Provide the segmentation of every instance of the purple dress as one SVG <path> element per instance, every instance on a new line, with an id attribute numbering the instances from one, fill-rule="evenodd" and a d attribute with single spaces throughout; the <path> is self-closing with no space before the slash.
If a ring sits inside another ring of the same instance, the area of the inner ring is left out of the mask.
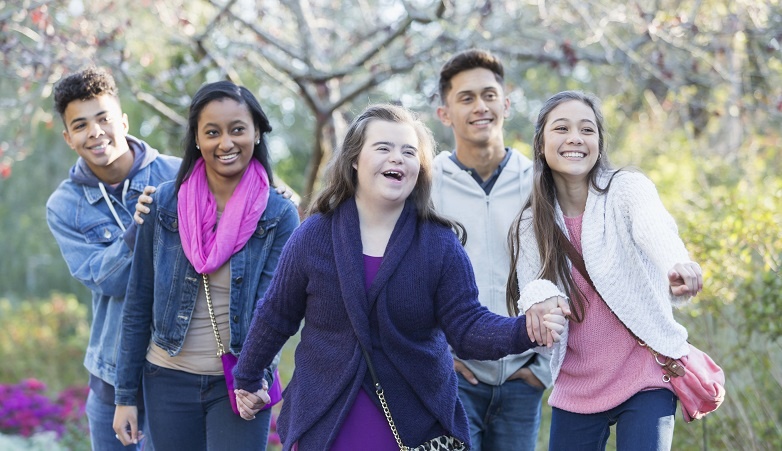
<path id="1" fill-rule="evenodd" d="M 399 448 L 383 413 L 369 396 L 376 397 L 374 393 L 368 394 L 362 387 L 358 392 L 352 407 L 345 419 L 331 448 L 332 451 L 344 451 L 362 449 L 366 449 L 369 444 L 374 451 L 398 451 Z M 383 257 L 375 257 L 364 255 L 365 287 L 368 291 L 380 267 Z"/>

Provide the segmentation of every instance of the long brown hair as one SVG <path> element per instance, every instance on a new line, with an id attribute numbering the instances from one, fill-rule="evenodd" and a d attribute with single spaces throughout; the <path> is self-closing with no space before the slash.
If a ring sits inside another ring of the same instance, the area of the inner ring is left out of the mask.
<path id="1" fill-rule="evenodd" d="M 412 125 L 419 140 L 418 153 L 420 161 L 420 168 L 416 184 L 410 195 L 416 207 L 419 218 L 426 221 L 432 221 L 446 226 L 454 230 L 462 243 L 466 243 L 466 231 L 461 224 L 436 214 L 431 198 L 432 180 L 432 166 L 434 157 L 435 143 L 432 133 L 412 112 L 403 107 L 390 104 L 378 104 L 367 107 L 359 116 L 355 118 L 349 127 L 342 146 L 334 154 L 325 171 L 324 178 L 324 186 L 310 206 L 307 215 L 315 213 L 329 214 L 343 202 L 356 194 L 357 174 L 353 166 L 365 144 L 366 133 L 369 123 L 376 120 Z"/>
<path id="2" fill-rule="evenodd" d="M 597 162 L 588 174 L 590 187 L 601 193 L 606 193 L 610 187 L 610 182 L 603 188 L 597 185 L 598 174 L 606 171 L 613 172 L 606 154 L 604 122 L 599 99 L 593 95 L 578 91 L 563 91 L 554 95 L 547 100 L 541 109 L 536 122 L 533 143 L 533 155 L 534 170 L 532 194 L 514 221 L 509 231 L 508 240 L 511 256 L 511 264 L 506 291 L 506 300 L 508 311 L 512 316 L 520 313 L 517 304 L 520 294 L 520 289 L 516 269 L 520 255 L 520 229 L 524 212 L 531 207 L 532 211 L 532 222 L 542 268 L 538 277 L 555 283 L 561 282 L 568 297 L 574 321 L 579 322 L 583 321 L 586 300 L 574 282 L 569 269 L 566 251 L 562 244 L 567 238 L 557 224 L 556 217 L 556 190 L 551 168 L 547 165 L 544 155 L 544 131 L 550 112 L 562 103 L 574 100 L 579 101 L 590 107 L 595 115 L 599 137 L 598 145 L 599 155 Z"/>

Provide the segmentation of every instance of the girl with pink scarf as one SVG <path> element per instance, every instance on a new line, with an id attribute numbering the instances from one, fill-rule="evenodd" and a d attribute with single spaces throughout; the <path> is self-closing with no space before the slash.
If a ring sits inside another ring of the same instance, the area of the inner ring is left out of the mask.
<path id="1" fill-rule="evenodd" d="M 125 445 L 139 440 L 135 395 L 142 383 L 150 430 L 144 432 L 156 449 L 223 449 L 230 444 L 244 450 L 265 449 L 271 416 L 270 409 L 259 412 L 253 420 L 247 422 L 234 413 L 225 373 L 218 349 L 232 357 L 240 354 L 256 304 L 263 296 L 275 270 L 283 246 L 300 221 L 295 206 L 270 187 L 273 179 L 264 135 L 272 130 L 256 98 L 245 88 L 226 81 L 204 85 L 192 98 L 183 161 L 176 180 L 159 185 L 144 224 L 139 226 L 122 324 L 122 347 L 119 355 L 114 426 L 118 439 Z M 264 369 L 264 387 L 257 395 L 267 399 L 266 387 L 272 387 L 276 362 Z"/>

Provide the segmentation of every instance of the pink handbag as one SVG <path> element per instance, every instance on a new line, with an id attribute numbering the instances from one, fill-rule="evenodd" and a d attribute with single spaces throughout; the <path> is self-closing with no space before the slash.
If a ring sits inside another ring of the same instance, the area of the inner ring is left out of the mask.
<path id="1" fill-rule="evenodd" d="M 725 394 L 725 378 L 723 370 L 705 353 L 692 345 L 688 343 L 690 350 L 688 355 L 676 360 L 661 355 L 639 339 L 638 343 L 642 346 L 647 347 L 663 370 L 663 381 L 671 383 L 673 390 L 679 399 L 683 416 L 687 424 L 694 419 L 699 419 L 718 408 L 724 400 Z M 562 243 L 571 262 L 595 291 L 597 291 L 587 271 L 582 257 L 566 237 Z M 635 336 L 631 330 L 627 328 L 631 335 Z"/>
<path id="2" fill-rule="evenodd" d="M 694 346 L 688 343 L 690 350 L 689 354 L 677 360 L 662 356 L 647 346 L 654 356 L 655 360 L 661 367 L 663 371 L 663 380 L 670 383 L 680 402 L 683 417 L 687 423 L 695 419 L 700 419 L 720 406 L 725 399 L 725 378 L 723 370 L 705 353 Z M 638 342 L 643 346 L 646 346 L 642 342 Z"/>

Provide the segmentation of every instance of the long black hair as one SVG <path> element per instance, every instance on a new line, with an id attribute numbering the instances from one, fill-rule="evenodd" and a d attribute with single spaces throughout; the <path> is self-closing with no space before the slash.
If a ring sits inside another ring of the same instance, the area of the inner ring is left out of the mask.
<path id="1" fill-rule="evenodd" d="M 200 150 L 196 146 L 196 138 L 199 117 L 206 105 L 213 101 L 228 98 L 246 106 L 251 114 L 255 128 L 258 130 L 260 137 L 259 142 L 254 144 L 253 157 L 261 163 L 267 173 L 270 185 L 273 185 L 273 174 L 269 159 L 269 153 L 264 134 L 271 132 L 272 128 L 267 117 L 256 98 L 247 88 L 235 84 L 229 81 L 220 81 L 203 85 L 193 96 L 189 110 L 187 131 L 184 140 L 184 149 L 183 160 L 176 178 L 175 184 L 177 192 L 184 181 L 188 178 L 201 154 Z"/>

